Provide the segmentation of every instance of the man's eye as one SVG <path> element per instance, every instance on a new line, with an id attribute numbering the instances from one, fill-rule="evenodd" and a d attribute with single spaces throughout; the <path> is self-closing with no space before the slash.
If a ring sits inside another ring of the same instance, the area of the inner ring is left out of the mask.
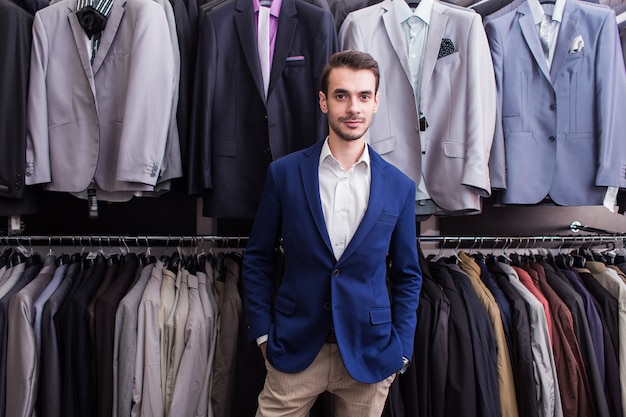
<path id="1" fill-rule="evenodd" d="M 337 94 L 339 95 L 336 95 L 336 98 L 339 100 L 341 100 L 345 99 L 345 95 L 341 94 Z"/>

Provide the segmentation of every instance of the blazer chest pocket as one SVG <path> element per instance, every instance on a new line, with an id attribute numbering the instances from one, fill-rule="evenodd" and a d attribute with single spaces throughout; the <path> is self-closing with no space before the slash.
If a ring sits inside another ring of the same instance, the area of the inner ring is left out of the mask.
<path id="1" fill-rule="evenodd" d="M 293 56 L 288 56 L 286 59 L 285 64 L 285 68 L 289 68 L 306 67 L 307 63 L 305 57 L 301 55 L 297 55 Z"/>

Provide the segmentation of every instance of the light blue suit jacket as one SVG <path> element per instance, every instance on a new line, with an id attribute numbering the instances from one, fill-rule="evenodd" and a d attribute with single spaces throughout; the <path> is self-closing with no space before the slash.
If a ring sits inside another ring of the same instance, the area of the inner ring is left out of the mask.
<path id="1" fill-rule="evenodd" d="M 361 382 L 372 383 L 382 380 L 402 367 L 402 356 L 412 357 L 421 275 L 417 255 L 414 207 L 415 183 L 370 149 L 371 185 L 369 206 L 354 236 L 339 260 L 335 259 L 324 219 L 319 192 L 318 169 L 322 141 L 306 149 L 286 156 L 271 164 L 259 208 L 243 260 L 245 303 L 251 340 L 268 333 L 267 358 L 274 367 L 284 372 L 300 372 L 311 364 L 324 343 L 332 324 L 345 366 L 352 377 Z M 272 294 L 276 245 L 282 236 L 285 257 L 284 272 L 274 302 Z M 392 262 L 387 274 L 387 254 Z M 390 293 L 387 286 L 387 275 L 389 279 Z"/>
<path id="2" fill-rule="evenodd" d="M 567 0 L 564 11 L 551 69 L 546 64 L 529 5 L 526 1 L 514 11 L 488 21 L 485 26 L 491 49 L 498 91 L 498 117 L 491 158 L 492 187 L 506 189 L 501 196 L 501 202 L 507 204 L 535 204 L 548 196 L 556 203 L 562 205 L 601 205 L 607 186 L 626 187 L 626 147 L 623 140 L 626 129 L 626 73 L 622 60 L 614 11 L 607 8 L 589 3 Z M 584 45 L 578 52 L 573 46 L 582 38 Z"/>

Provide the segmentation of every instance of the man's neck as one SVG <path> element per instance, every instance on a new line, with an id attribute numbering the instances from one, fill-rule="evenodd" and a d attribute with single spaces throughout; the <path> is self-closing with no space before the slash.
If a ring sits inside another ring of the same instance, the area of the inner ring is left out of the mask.
<path id="1" fill-rule="evenodd" d="M 358 161 L 364 151 L 365 143 L 364 137 L 357 140 L 349 141 L 344 140 L 338 137 L 329 136 L 328 144 L 332 155 L 341 165 L 346 170 L 347 170 Z"/>

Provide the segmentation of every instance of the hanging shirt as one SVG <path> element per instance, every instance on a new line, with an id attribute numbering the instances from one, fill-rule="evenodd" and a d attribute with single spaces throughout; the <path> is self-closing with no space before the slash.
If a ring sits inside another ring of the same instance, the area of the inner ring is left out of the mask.
<path id="1" fill-rule="evenodd" d="M 256 0 L 252 0 L 253 4 L 255 20 L 255 30 L 258 30 L 258 23 L 259 9 L 261 6 L 261 1 L 265 6 L 265 3 L 271 3 L 270 10 L 270 62 L 272 62 L 274 53 L 275 47 L 276 36 L 278 28 L 278 23 L 282 1 L 283 0 L 261 0 L 263 1 Z"/>
<path id="2" fill-rule="evenodd" d="M 420 117 L 421 83 L 423 68 L 423 61 L 426 42 L 432 9 L 433 4 L 433 0 L 421 0 L 416 8 L 412 11 L 406 1 L 394 1 L 397 17 L 402 29 L 406 46 L 412 85 L 418 114 L 418 119 Z M 417 190 L 416 200 L 429 200 L 430 196 L 426 188 L 423 176 L 422 174 Z M 426 151 L 426 131 L 419 131 L 422 152 Z"/>
<path id="3" fill-rule="evenodd" d="M 539 0 L 528 0 L 529 5 L 538 35 L 541 37 L 541 24 L 544 14 L 551 15 L 552 21 L 550 29 L 549 44 L 549 52 L 547 58 L 548 69 L 550 69 L 553 59 L 560 27 L 563 15 L 563 12 L 566 0 L 557 0 L 553 3 L 555 4 L 549 3 L 540 4 Z"/>

